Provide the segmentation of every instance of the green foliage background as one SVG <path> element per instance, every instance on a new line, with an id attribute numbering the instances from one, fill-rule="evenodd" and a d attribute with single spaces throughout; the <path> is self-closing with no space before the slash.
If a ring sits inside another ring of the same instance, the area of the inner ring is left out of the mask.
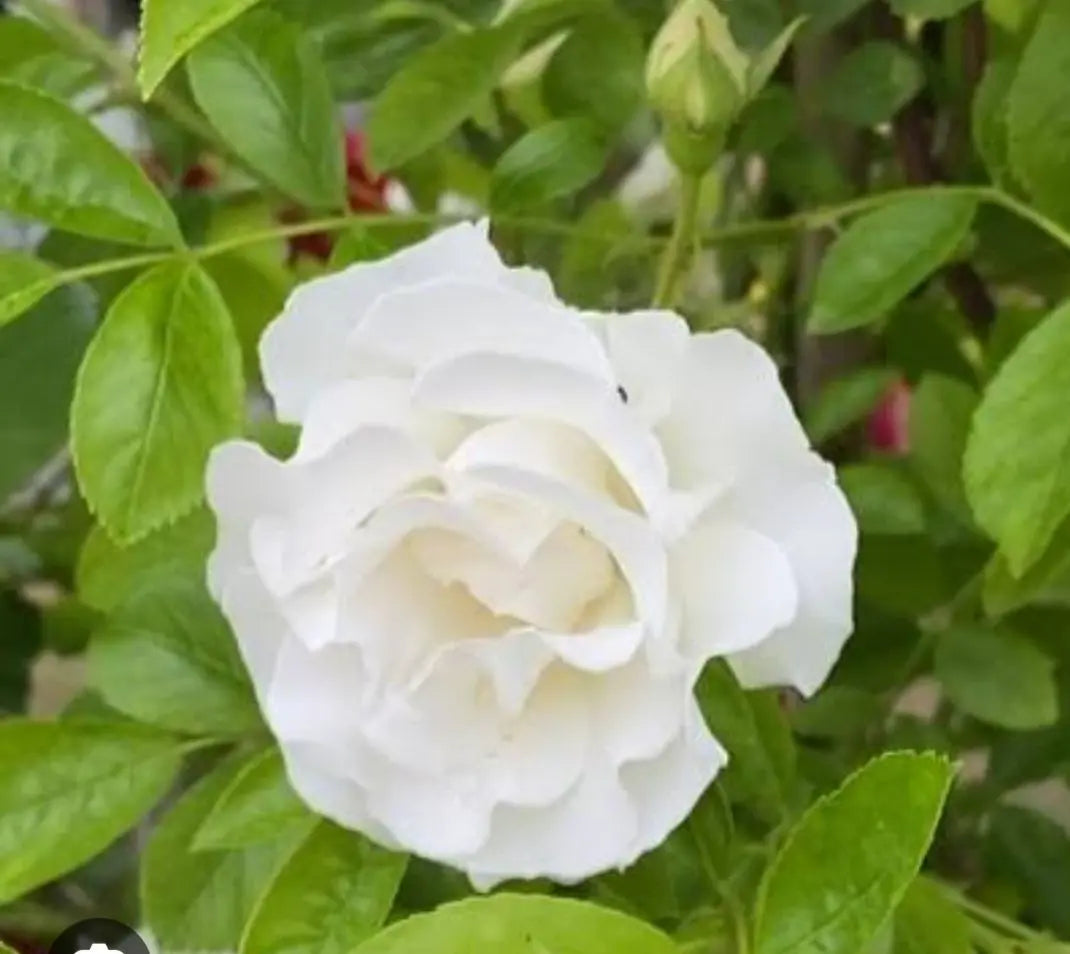
<path id="1" fill-rule="evenodd" d="M 146 0 L 136 67 L 118 47 L 45 0 L 22 0 L 0 23 L 0 211 L 49 228 L 38 248 L 0 251 L 0 712 L 0 937 L 44 944 L 77 918 L 105 914 L 147 927 L 166 950 L 225 950 L 251 954 L 448 954 L 482 950 L 511 954 L 1047 954 L 1070 951 L 1070 832 L 1026 790 L 1067 791 L 1070 754 L 1070 2 L 1055 0 L 723 0 L 736 42 L 754 54 L 781 36 L 791 44 L 768 84 L 741 109 L 706 174 L 636 194 L 630 175 L 660 135 L 643 86 L 646 53 L 670 6 L 660 0 L 528 0 L 505 13 L 489 0 Z M 549 269 L 562 296 L 578 305 L 616 310 L 673 301 L 696 329 L 739 326 L 773 353 L 812 439 L 836 464 L 861 526 L 855 635 L 827 687 L 810 701 L 742 690 L 723 666 L 711 665 L 698 685 L 704 713 L 732 762 L 681 829 L 630 869 L 572 887 L 525 883 L 479 898 L 456 872 L 387 852 L 310 814 L 288 787 L 227 628 L 201 583 L 214 528 L 202 504 L 204 463 L 213 444 L 242 433 L 283 454 L 293 438 L 262 410 L 254 343 L 297 280 L 390 252 L 455 219 L 458 205 L 488 215 L 505 257 Z M 350 208 L 340 103 L 364 102 L 367 163 L 405 185 L 414 207 L 398 214 Z M 31 673 L 55 657 L 84 665 L 87 686 L 54 720 L 30 719 Z M 83 113 L 120 104 L 138 111 L 152 135 L 147 155 L 124 154 Z M 909 427 L 891 448 L 873 440 L 865 423 L 893 392 L 909 400 Z"/>

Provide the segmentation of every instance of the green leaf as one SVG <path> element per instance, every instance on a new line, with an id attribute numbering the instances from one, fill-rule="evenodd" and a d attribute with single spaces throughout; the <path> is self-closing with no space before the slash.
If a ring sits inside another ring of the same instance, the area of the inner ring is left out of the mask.
<path id="1" fill-rule="evenodd" d="M 836 792 L 817 801 L 796 825 L 767 870 L 760 889 L 755 918 L 755 954 L 853 954 L 865 950 L 904 895 L 918 871 L 930 844 L 953 774 L 947 760 L 930 754 L 891 753 L 872 761 L 845 782 Z"/>
<path id="2" fill-rule="evenodd" d="M 1065 939 L 1070 939 L 1070 910 L 1066 902 L 1066 885 L 1070 883 L 1070 837 L 1062 826 L 1047 817 L 1026 809 L 1003 805 L 993 813 L 988 836 L 989 868 L 1020 887 L 1028 913 L 1040 921 L 1041 925 Z"/>
<path id="3" fill-rule="evenodd" d="M 975 390 L 960 381 L 940 375 L 926 375 L 914 390 L 911 399 L 909 421 L 911 460 L 916 470 L 936 499 L 942 506 L 968 524 L 972 523 L 962 478 L 962 463 L 972 418 L 979 399 Z"/>
<path id="4" fill-rule="evenodd" d="M 520 35 L 516 30 L 504 26 L 493 29 L 480 29 L 448 36 L 412 57 L 393 78 L 374 103 L 367 127 L 371 161 L 378 170 L 391 170 L 412 159 L 444 139 L 478 108 L 519 52 Z"/>
<path id="5" fill-rule="evenodd" d="M 191 510 L 202 497 L 205 467 L 211 447 L 240 431 L 243 391 L 240 347 L 219 292 L 196 263 L 176 262 L 161 265 L 139 278 L 114 302 L 80 369 L 72 411 L 73 450 L 79 482 L 88 503 L 111 534 L 121 543 L 133 542 Z"/>
<path id="6" fill-rule="evenodd" d="M 258 0 L 144 0 L 141 22 L 141 37 L 138 82 L 145 100 L 150 97 L 174 65 L 201 42 L 258 2 Z"/>
<path id="7" fill-rule="evenodd" d="M 728 751 L 730 758 L 721 780 L 732 799 L 743 802 L 758 815 L 769 821 L 779 821 L 788 815 L 795 778 L 795 753 L 789 729 L 773 693 L 745 693 L 724 663 L 713 663 L 706 666 L 696 688 L 696 694 L 710 730 Z"/>
<path id="8" fill-rule="evenodd" d="M 90 683 L 111 707 L 140 721 L 178 732 L 224 737 L 239 736 L 261 728 L 257 705 L 231 631 L 203 585 L 203 571 L 193 575 L 178 575 L 154 580 L 152 585 L 137 590 L 120 605 L 101 632 L 94 636 L 89 653 Z"/>
<path id="9" fill-rule="evenodd" d="M 257 11 L 245 16 L 198 47 L 188 59 L 188 72 L 195 99 L 219 133 L 244 161 L 287 195 L 312 208 L 342 208 L 345 204 L 345 163 L 343 133 L 332 96 L 329 81 L 313 42 L 297 27 L 270 11 Z"/>
<path id="10" fill-rule="evenodd" d="M 892 464 L 879 463 L 853 464 L 839 470 L 839 481 L 855 514 L 862 532 L 889 535 L 907 535 L 924 533 L 926 524 L 925 507 L 917 489 L 910 479 Z"/>
<path id="11" fill-rule="evenodd" d="M 1070 196 L 1067 191 L 1066 163 L 1070 148 L 1070 119 L 1062 92 L 1070 82 L 1070 45 L 1064 41 L 1070 33 L 1070 5 L 1057 2 L 1046 5 L 1033 35 L 1022 56 L 1019 67 L 1010 89 L 1007 107 L 1008 147 L 1012 167 L 1019 180 L 1026 186 L 1042 209 L 1065 221 L 1070 221 Z"/>
<path id="12" fill-rule="evenodd" d="M 99 524 L 94 526 L 83 544 L 75 574 L 77 593 L 85 604 L 103 612 L 111 612 L 130 594 L 157 575 L 168 576 L 199 571 L 204 565 L 216 539 L 214 518 L 206 508 L 200 508 L 127 547 L 118 546 Z"/>
<path id="13" fill-rule="evenodd" d="M 894 924 L 894 954 L 972 954 L 970 922 L 962 911 L 950 898 L 947 890 L 928 878 L 919 877 L 911 884 L 896 913 Z"/>
<path id="14" fill-rule="evenodd" d="M 890 5 L 897 14 L 903 17 L 916 17 L 926 19 L 947 19 L 954 16 L 972 4 L 976 0 L 890 0 Z"/>
<path id="15" fill-rule="evenodd" d="M 194 845 L 195 850 L 241 848 L 279 837 L 280 833 L 307 833 L 314 818 L 290 786 L 281 754 L 277 748 L 271 747 L 255 754 L 246 762 L 216 803 L 196 834 Z"/>
<path id="16" fill-rule="evenodd" d="M 0 722 L 0 763 L 3 767 L 3 783 L 0 787 L 0 902 L 6 902 L 77 867 L 110 845 L 118 836 L 135 824 L 163 795 L 178 770 L 181 756 L 174 739 L 156 731 L 126 724 L 44 723 L 15 720 Z"/>
<path id="17" fill-rule="evenodd" d="M 820 444 L 852 425 L 864 420 L 876 407 L 898 377 L 895 371 L 884 368 L 863 368 L 836 378 L 827 383 L 805 414 L 806 430 L 814 443 Z"/>
<path id="18" fill-rule="evenodd" d="M 987 65 L 974 95 L 971 118 L 971 125 L 975 147 L 993 181 L 999 184 L 1006 184 L 1010 178 L 1008 111 L 1008 96 L 1017 71 L 1017 62 L 1011 59 L 993 59 Z"/>
<path id="19" fill-rule="evenodd" d="M 30 255 L 15 251 L 0 251 L 0 328 L 32 307 L 57 286 L 58 280 L 55 270 L 48 264 Z"/>
<path id="20" fill-rule="evenodd" d="M 1020 576 L 1041 557 L 1060 523 L 1070 514 L 1070 416 L 1065 405 L 1070 382 L 1070 305 L 1063 305 L 1026 336 L 990 382 L 976 412 L 965 453 L 964 468 L 966 492 L 978 523 L 997 541 L 1013 575 Z"/>
<path id="21" fill-rule="evenodd" d="M 139 166 L 126 156 L 86 119 L 58 100 L 24 87 L 0 82 L 0 205 L 1 209 L 81 234 L 140 245 L 182 245 L 179 228 L 173 212 Z"/>
<path id="22" fill-rule="evenodd" d="M 543 74 L 543 96 L 550 110 L 557 116 L 577 116 L 590 119 L 607 131 L 614 131 L 627 124 L 644 99 L 643 74 L 645 57 L 642 41 L 632 21 L 608 9 L 595 16 L 585 17 L 578 22 L 555 52 Z"/>
<path id="23" fill-rule="evenodd" d="M 968 233 L 976 210 L 976 201 L 968 196 L 934 193 L 892 200 L 885 206 L 854 221 L 831 248 L 820 270 L 809 326 L 811 332 L 821 334 L 838 332 L 872 323 L 887 314 L 917 286 L 952 257 Z"/>
<path id="24" fill-rule="evenodd" d="M 60 99 L 72 98 L 98 79 L 99 71 L 92 62 L 64 48 L 51 33 L 26 16 L 0 17 L 0 79 L 46 92 Z"/>
<path id="25" fill-rule="evenodd" d="M 61 452 L 67 440 L 68 414 L 77 368 L 93 331 L 97 308 L 95 297 L 85 286 L 77 285 L 56 290 L 15 323 L 0 329 L 0 497 L 0 501 L 24 487 L 40 469 Z"/>
<path id="26" fill-rule="evenodd" d="M 608 147 L 591 122 L 581 119 L 554 120 L 529 132 L 514 144 L 501 158 L 494 169 L 491 188 L 491 207 L 496 212 L 516 212 L 541 206 L 554 199 L 572 194 L 595 178 L 605 166 Z"/>
<path id="27" fill-rule="evenodd" d="M 954 627 L 941 634 L 936 645 L 934 661 L 935 673 L 951 701 L 965 713 L 983 721 L 1006 729 L 1023 730 L 1040 728 L 1054 723 L 1059 713 L 1057 690 L 1054 675 L 1055 663 L 1030 640 L 1010 630 L 979 625 L 963 625 Z"/>
<path id="28" fill-rule="evenodd" d="M 677 947 L 668 937 L 649 924 L 618 912 L 581 901 L 543 896 L 504 893 L 445 905 L 432 913 L 417 915 L 395 924 L 355 949 L 351 954 L 412 954 L 425 951 L 437 954 L 472 954 L 477 951 L 492 951 L 496 954 L 679 954 Z"/>
<path id="29" fill-rule="evenodd" d="M 377 931 L 387 919 L 405 869 L 408 856 L 381 849 L 363 837 L 323 820 L 288 860 L 257 907 L 241 943 L 241 954 L 347 954 Z"/>
<path id="30" fill-rule="evenodd" d="M 865 128 L 876 126 L 889 120 L 918 94 L 924 84 L 924 73 L 915 58 L 897 44 L 884 41 L 874 41 L 863 44 L 850 52 L 830 75 L 824 92 L 825 108 L 828 113 L 853 125 Z"/>
<path id="31" fill-rule="evenodd" d="M 212 808 L 231 785 L 243 763 L 230 759 L 191 788 L 166 814 L 154 832 L 142 859 L 140 892 L 142 914 L 162 950 L 235 951 L 253 909 L 286 857 L 293 851 L 296 839 L 288 837 L 234 851 L 198 851 L 193 848 L 194 837 Z"/>
<path id="32" fill-rule="evenodd" d="M 1029 603 L 1070 606 L 1070 518 L 1061 524 L 1043 555 L 1019 578 L 1012 574 L 1003 555 L 997 552 L 986 567 L 982 597 L 985 612 L 990 616 L 1001 616 Z"/>

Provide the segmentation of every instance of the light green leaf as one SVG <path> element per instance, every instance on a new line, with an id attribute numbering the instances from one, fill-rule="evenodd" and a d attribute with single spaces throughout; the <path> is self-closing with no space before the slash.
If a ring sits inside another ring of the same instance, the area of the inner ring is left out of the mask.
<path id="1" fill-rule="evenodd" d="M 1017 62 L 1011 59 L 992 59 L 987 65 L 975 92 L 972 106 L 971 125 L 975 147 L 993 181 L 1002 185 L 1010 180 L 1009 136 L 1008 119 L 1008 96 L 1017 71 Z"/>
<path id="2" fill-rule="evenodd" d="M 820 444 L 852 425 L 864 420 L 875 408 L 898 377 L 895 371 L 885 368 L 863 368 L 833 379 L 827 383 L 805 414 L 806 431 L 815 443 Z"/>
<path id="3" fill-rule="evenodd" d="M 517 30 L 505 26 L 450 35 L 412 57 L 393 78 L 374 103 L 367 127 L 371 161 L 378 170 L 390 170 L 402 165 L 443 140 L 477 109 L 518 54 L 520 37 Z"/>
<path id="4" fill-rule="evenodd" d="M 926 525 L 924 505 L 918 490 L 909 478 L 893 465 L 881 463 L 852 464 L 839 470 L 839 481 L 855 514 L 862 532 L 889 535 L 907 535 L 923 533 Z"/>
<path id="5" fill-rule="evenodd" d="M 885 206 L 854 221 L 833 245 L 825 259 L 818 277 L 815 299 L 809 321 L 809 331 L 819 334 L 839 332 L 874 322 L 888 313 L 917 286 L 952 257 L 968 233 L 976 210 L 976 201 L 969 196 L 934 193 L 893 200 Z"/>
<path id="6" fill-rule="evenodd" d="M 1042 556 L 1058 525 L 1070 514 L 1070 416 L 1067 412 L 1066 397 L 1070 389 L 1070 304 L 1057 309 L 1026 336 L 990 382 L 976 412 L 965 453 L 964 472 L 966 491 L 978 523 L 997 541 L 1012 573 L 1019 577 Z"/>
<path id="7" fill-rule="evenodd" d="M 748 88 L 752 97 L 758 96 L 767 85 L 803 26 L 807 21 L 806 16 L 799 16 L 789 24 L 761 50 L 753 57 L 748 74 Z"/>
<path id="8" fill-rule="evenodd" d="M 1039 207 L 1064 221 L 1070 221 L 1070 194 L 1067 189 L 1067 157 L 1070 153 L 1070 114 L 1066 109 L 1064 91 L 1070 83 L 1070 45 L 1065 41 L 1070 32 L 1070 5 L 1057 2 L 1046 4 L 1035 31 L 1022 56 L 1017 73 L 1011 85 L 1007 106 L 1007 118 L 1009 155 L 1014 174 L 1029 189 Z"/>
<path id="9" fill-rule="evenodd" d="M 492 951 L 496 954 L 679 954 L 677 947 L 668 937 L 649 924 L 618 912 L 581 901 L 543 896 L 504 893 L 445 905 L 432 913 L 417 915 L 395 924 L 355 949 L 351 954 L 412 954 L 424 951 L 440 954 L 472 954 L 477 951 Z"/>
<path id="10" fill-rule="evenodd" d="M 152 533 L 130 546 L 119 547 L 99 524 L 94 526 L 86 538 L 79 556 L 75 575 L 78 597 L 87 605 L 103 612 L 109 612 L 116 608 L 126 597 L 158 574 L 162 577 L 199 571 L 203 567 L 215 541 L 215 522 L 208 509 L 200 508 L 175 522 Z"/>
<path id="11" fill-rule="evenodd" d="M 71 98 L 96 79 L 98 71 L 92 63 L 64 49 L 53 36 L 31 19 L 23 16 L 0 17 L 0 79 L 35 88 L 61 99 Z"/>
<path id="12" fill-rule="evenodd" d="M 595 178 L 605 165 L 608 147 L 591 122 L 581 119 L 554 120 L 529 132 L 512 146 L 500 159 L 494 170 L 491 189 L 491 206 L 494 211 L 506 213 L 539 207 L 556 198 L 572 194 Z"/>
<path id="13" fill-rule="evenodd" d="M 625 16 L 617 15 L 610 8 L 579 21 L 554 53 L 543 75 L 543 96 L 550 110 L 557 116 L 577 116 L 591 119 L 608 131 L 617 130 L 630 120 L 643 101 L 644 51 L 642 41 L 632 21 Z"/>
<path id="14" fill-rule="evenodd" d="M 141 870 L 141 911 L 162 950 L 211 951 L 235 951 L 253 909 L 286 857 L 294 850 L 296 839 L 289 837 L 235 851 L 195 851 L 192 840 L 212 808 L 232 783 L 242 763 L 232 759 L 224 763 L 190 790 L 167 813 L 156 828 L 144 854 Z"/>
<path id="15" fill-rule="evenodd" d="M 219 133 L 245 162 L 285 193 L 311 208 L 342 208 L 345 204 L 345 165 L 343 132 L 325 71 L 313 42 L 297 26 L 268 11 L 257 11 L 245 16 L 201 45 L 190 55 L 187 66 L 195 99 Z"/>
<path id="16" fill-rule="evenodd" d="M 75 868 L 103 850 L 141 818 L 165 792 L 180 767 L 179 748 L 173 738 L 153 730 L 125 724 L 69 723 L 38 723 L 14 720 L 0 722 L 0 764 L 3 768 L 3 783 L 0 787 L 0 903 L 12 899 Z"/>
<path id="17" fill-rule="evenodd" d="M 241 945 L 241 954 L 347 954 L 378 930 L 388 917 L 408 860 L 407 856 L 381 849 L 356 833 L 323 820 L 288 860 L 255 910 Z"/>
<path id="18" fill-rule="evenodd" d="M 58 278 L 53 267 L 30 255 L 15 251 L 0 251 L 0 328 L 33 306 L 58 285 Z"/>
<path id="19" fill-rule="evenodd" d="M 908 889 L 895 915 L 894 928 L 894 954 L 972 954 L 970 923 L 966 916 L 951 899 L 946 889 L 924 876 L 919 876 Z"/>
<path id="20" fill-rule="evenodd" d="M 181 245 L 181 236 L 173 212 L 139 166 L 126 156 L 85 118 L 61 102 L 29 88 L 0 82 L 0 209 L 84 235 L 142 245 Z"/>
<path id="21" fill-rule="evenodd" d="M 68 414 L 77 368 L 93 331 L 97 307 L 95 296 L 83 284 L 56 290 L 15 323 L 0 329 L 0 497 L 0 501 L 24 487 L 40 469 L 61 452 L 67 440 Z"/>
<path id="22" fill-rule="evenodd" d="M 90 683 L 111 707 L 138 720 L 178 732 L 221 737 L 238 736 L 258 730 L 261 725 L 256 701 L 229 627 L 205 589 L 202 572 L 159 578 L 131 594 L 110 617 L 104 629 L 94 636 L 89 653 Z"/>
<path id="23" fill-rule="evenodd" d="M 242 418 L 243 388 L 240 347 L 219 292 L 196 263 L 177 262 L 161 265 L 136 280 L 114 303 L 90 347 L 80 370 L 72 411 L 73 450 L 79 482 L 88 503 L 112 536 L 122 543 L 133 542 L 190 511 L 202 497 L 205 466 L 212 446 L 238 433 Z"/>
<path id="24" fill-rule="evenodd" d="M 755 954 L 858 954 L 873 940 L 914 879 L 931 842 L 953 775 L 947 760 L 930 754 L 890 753 L 870 762 L 834 793 L 815 802 L 792 831 L 763 877 L 755 917 Z"/>
<path id="25" fill-rule="evenodd" d="M 1019 731 L 1044 727 L 1055 722 L 1059 709 L 1054 673 L 1055 663 L 1030 640 L 1010 630 L 979 625 L 963 625 L 954 627 L 941 634 L 935 648 L 934 670 L 949 698 L 962 711 L 978 719 L 1003 728 Z"/>
<path id="26" fill-rule="evenodd" d="M 825 88 L 825 108 L 829 114 L 859 127 L 868 128 L 888 121 L 919 92 L 924 83 L 924 75 L 918 62 L 899 45 L 884 41 L 872 41 L 857 47 L 847 55 L 830 75 Z"/>
<path id="27" fill-rule="evenodd" d="M 308 833 L 314 817 L 290 786 L 281 754 L 277 748 L 271 747 L 255 754 L 247 761 L 221 796 L 196 834 L 194 845 L 195 850 L 240 848 L 276 838 L 282 835 Z"/>
<path id="28" fill-rule="evenodd" d="M 795 752 L 789 729 L 773 694 L 759 692 L 745 693 L 726 665 L 717 661 L 706 666 L 696 688 L 696 696 L 711 732 L 728 751 L 730 759 L 721 779 L 732 799 L 746 803 L 752 811 L 770 821 L 779 821 L 788 815 L 795 781 Z"/>
<path id="29" fill-rule="evenodd" d="M 259 0 L 144 0 L 141 24 L 141 39 L 138 80 L 142 94 L 147 100 L 178 61 L 205 39 L 257 3 Z"/>
<path id="30" fill-rule="evenodd" d="M 954 16 L 976 0 L 890 0 L 890 5 L 896 13 L 903 17 L 916 17 L 926 19 L 947 19 Z"/>
<path id="31" fill-rule="evenodd" d="M 1019 578 L 1012 574 L 1003 555 L 997 552 L 990 561 L 985 571 L 982 599 L 986 613 L 991 617 L 1001 616 L 1029 603 L 1044 605 L 1070 606 L 1070 518 L 1060 525 L 1043 555 Z"/>
<path id="32" fill-rule="evenodd" d="M 913 465 L 939 503 L 967 524 L 973 523 L 966 499 L 962 476 L 962 464 L 972 418 L 979 399 L 975 390 L 961 381 L 940 375 L 926 375 L 913 391 L 909 413 L 910 451 Z"/>

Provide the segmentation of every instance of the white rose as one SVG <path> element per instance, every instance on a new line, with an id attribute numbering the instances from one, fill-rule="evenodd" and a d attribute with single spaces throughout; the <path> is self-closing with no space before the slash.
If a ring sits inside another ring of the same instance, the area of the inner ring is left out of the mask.
<path id="1" fill-rule="evenodd" d="M 300 287 L 261 341 L 263 370 L 281 418 L 302 425 L 299 450 L 283 463 L 249 443 L 231 442 L 214 451 L 207 482 L 220 533 L 209 571 L 211 589 L 232 624 L 295 789 L 316 811 L 377 840 L 461 868 L 481 888 L 510 877 L 544 876 L 570 883 L 629 862 L 660 843 L 687 814 L 727 757 L 704 723 L 691 690 L 705 661 L 724 655 L 745 685 L 790 684 L 809 694 L 823 682 L 849 632 L 856 528 L 830 467 L 810 451 L 768 356 L 735 331 L 693 336 L 671 312 L 585 315 L 558 302 L 545 274 L 503 266 L 481 227 L 464 223 L 380 262 L 360 265 Z"/>

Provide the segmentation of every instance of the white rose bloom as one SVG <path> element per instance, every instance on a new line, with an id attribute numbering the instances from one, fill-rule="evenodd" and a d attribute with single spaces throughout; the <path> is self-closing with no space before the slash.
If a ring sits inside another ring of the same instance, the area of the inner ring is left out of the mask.
<path id="1" fill-rule="evenodd" d="M 264 374 L 281 419 L 302 425 L 299 449 L 284 463 L 246 442 L 217 447 L 208 470 L 209 499 L 218 517 L 219 539 L 209 567 L 210 588 L 232 624 L 295 789 L 316 811 L 381 842 L 463 869 L 479 888 L 513 877 L 545 876 L 568 883 L 629 863 L 661 842 L 685 817 L 727 758 L 699 713 L 692 688 L 705 661 L 725 656 L 745 686 L 790 684 L 810 694 L 824 681 L 850 630 L 855 524 L 829 466 L 812 453 L 766 353 L 734 331 L 691 336 L 683 320 L 667 311 L 604 315 L 580 313 L 557 300 L 545 274 L 503 266 L 483 226 L 463 223 L 378 263 L 363 264 L 299 287 L 260 344 Z"/>

